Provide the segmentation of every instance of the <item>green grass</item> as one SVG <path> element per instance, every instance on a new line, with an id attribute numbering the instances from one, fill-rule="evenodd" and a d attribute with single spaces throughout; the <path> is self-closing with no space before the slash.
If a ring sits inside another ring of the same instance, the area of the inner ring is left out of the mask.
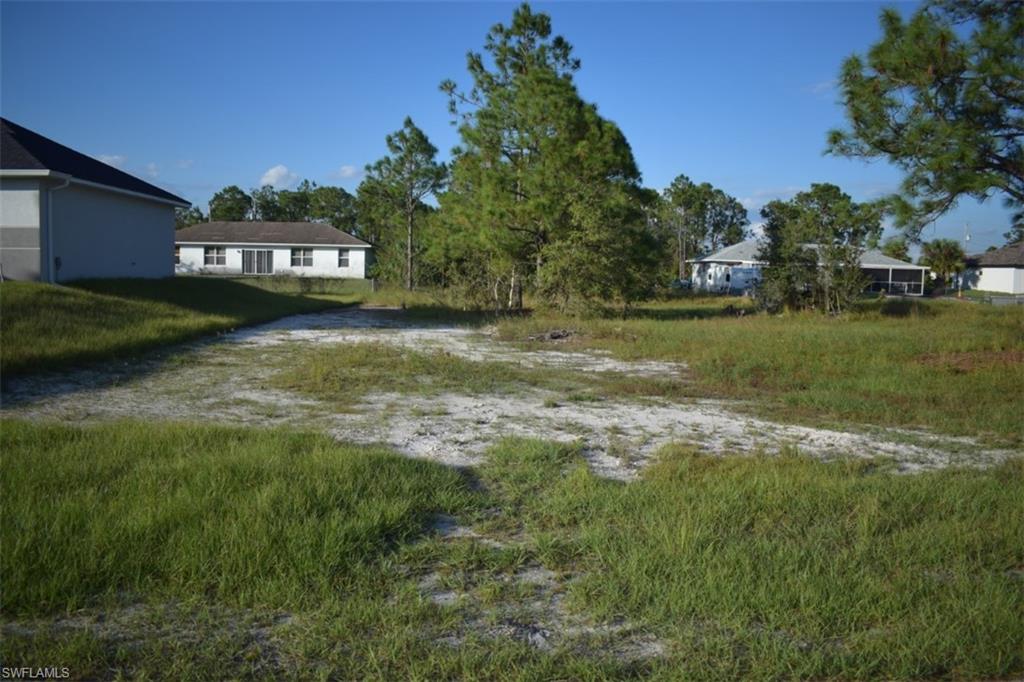
<path id="1" fill-rule="evenodd" d="M 461 510 L 469 499 L 465 482 L 457 472 L 437 465 L 404 459 L 380 449 L 340 447 L 326 437 L 280 432 L 130 423 L 83 429 L 5 422 L 3 429 L 3 608 L 7 614 L 28 615 L 81 607 L 123 591 L 180 599 L 205 595 L 232 606 L 274 605 L 278 608 L 308 607 L 332 596 L 359 569 L 376 562 L 396 544 L 422 530 L 431 512 Z"/>
<path id="2" fill-rule="evenodd" d="M 671 641 L 676 657 L 665 676 L 683 679 L 914 679 L 948 676 L 970 678 L 1005 676 L 1024 669 L 1024 519 L 1019 510 L 1024 494 L 1024 463 L 1018 460 L 991 471 L 946 471 L 899 477 L 869 462 L 822 463 L 797 456 L 734 458 L 702 457 L 683 447 L 668 448 L 640 482 L 626 486 L 596 477 L 568 448 L 542 442 L 506 441 L 493 450 L 483 473 L 486 482 L 505 496 L 507 515 L 523 522 L 534 536 L 547 538 L 540 554 L 547 564 L 583 574 L 569 589 L 574 603 L 603 618 L 625 617 L 646 624 Z"/>
<path id="3" fill-rule="evenodd" d="M 150 349 L 296 313 L 315 311 L 357 301 L 359 293 L 346 291 L 318 296 L 289 292 L 268 291 L 252 284 L 266 284 L 265 280 L 248 280 L 244 283 L 212 278 L 183 277 L 163 280 L 98 280 L 77 282 L 72 287 L 22 282 L 0 283 L 0 370 L 5 374 L 21 374 L 54 369 L 100 360 L 122 359 Z"/>
<path id="4" fill-rule="evenodd" d="M 681 397 L 689 390 L 679 378 L 658 379 L 626 377 L 613 373 L 579 372 L 548 367 L 529 367 L 510 362 L 470 360 L 444 351 L 419 351 L 395 347 L 387 344 L 366 342 L 307 349 L 289 356 L 289 365 L 270 380 L 273 386 L 298 392 L 345 407 L 358 405 L 366 395 L 375 392 L 429 395 L 451 392 L 466 394 L 511 394 L 529 387 L 561 392 L 566 402 L 597 402 L 609 397 L 638 396 Z M 549 407 L 558 406 L 555 400 Z"/>
<path id="5" fill-rule="evenodd" d="M 449 391 L 473 394 L 486 393 L 504 393 L 543 382 L 553 385 L 560 385 L 569 379 L 540 373 L 510 363 L 474 361 L 440 351 L 424 352 L 398 348 L 384 343 L 354 343 L 302 351 L 297 360 L 270 380 L 275 387 L 292 390 L 343 405 L 357 405 L 365 395 L 377 391 L 433 395 Z"/>
<path id="6" fill-rule="evenodd" d="M 948 434 L 979 436 L 995 444 L 1018 447 L 1024 444 L 1024 401 L 1020 388 L 1024 383 L 1024 309 L 1015 306 L 1002 308 L 935 301 L 865 302 L 852 314 L 838 320 L 814 314 L 774 316 L 746 313 L 742 299 L 683 299 L 639 309 L 630 319 L 569 319 L 550 314 L 499 321 L 500 337 L 515 341 L 548 329 L 571 327 L 579 332 L 565 347 L 572 349 L 605 349 L 626 360 L 652 359 L 688 362 L 704 395 L 751 400 L 754 410 L 780 420 L 850 422 L 896 427 L 924 427 Z"/>
<path id="7" fill-rule="evenodd" d="M 640 481 L 627 485 L 594 477 L 573 448 L 539 441 L 506 440 L 491 449 L 478 481 L 442 466 L 403 459 L 380 449 L 339 445 L 324 437 L 284 431 L 125 423 L 83 428 L 6 421 L 2 426 L 0 560 L 4 621 L 22 629 L 6 628 L 0 649 L 5 665 L 68 665 L 76 678 L 423 679 L 895 679 L 1007 677 L 1024 671 L 1024 522 L 1018 502 L 1024 495 L 1024 465 L 1018 460 L 987 471 L 950 470 L 910 476 L 890 474 L 884 462 L 821 463 L 797 456 L 713 458 L 670 447 Z M 474 590 L 483 609 L 532 594 L 496 580 L 532 561 L 562 573 L 571 608 L 600 620 L 626 618 L 665 643 L 664 658 L 640 662 L 614 659 L 595 649 L 536 650 L 519 641 L 469 635 L 458 648 L 435 641 L 460 626 L 463 608 L 438 606 L 421 596 L 416 583 L 424 571 L 440 570 L 446 585 Z M 493 549 L 468 540 L 447 543 L 424 536 L 431 519 L 442 511 L 508 543 Z M 96 614 L 93 627 L 46 627 L 69 615 Z"/>
<path id="8" fill-rule="evenodd" d="M 365 279 L 345 279 L 325 277 L 263 276 L 235 277 L 231 281 L 251 286 L 267 291 L 284 294 L 297 294 L 344 297 L 348 299 L 363 299 L 371 294 L 371 288 L 370 281 Z"/>

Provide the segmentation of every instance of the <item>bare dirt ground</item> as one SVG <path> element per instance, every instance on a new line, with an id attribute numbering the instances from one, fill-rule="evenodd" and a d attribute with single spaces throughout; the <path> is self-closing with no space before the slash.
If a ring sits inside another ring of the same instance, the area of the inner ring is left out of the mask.
<path id="1" fill-rule="evenodd" d="M 738 403 L 699 399 L 683 402 L 627 397 L 591 402 L 568 401 L 549 391 L 534 389 L 491 395 L 448 394 L 429 396 L 382 391 L 369 395 L 355 410 L 342 412 L 323 402 L 268 386 L 268 377 L 294 361 L 295 351 L 309 346 L 374 342 L 423 351 L 442 351 L 476 361 L 498 361 L 584 373 L 616 373 L 637 377 L 686 378 L 686 366 L 661 362 L 624 362 L 602 353 L 566 352 L 553 343 L 550 350 L 527 350 L 497 340 L 490 329 L 414 322 L 398 310 L 351 308 L 286 318 L 151 355 L 141 360 L 63 373 L 10 380 L 1 403 L 3 415 L 80 422 L 126 418 L 188 420 L 229 424 L 282 425 L 325 431 L 346 442 L 383 443 L 407 455 L 459 466 L 479 464 L 487 447 L 504 436 L 524 436 L 579 443 L 596 473 L 623 480 L 632 479 L 658 449 L 669 442 L 689 442 L 715 454 L 771 453 L 788 446 L 824 459 L 844 456 L 892 458 L 903 472 L 954 465 L 989 465 L 1017 453 L 980 448 L 970 440 L 902 430 L 830 429 L 779 423 L 743 414 Z"/>

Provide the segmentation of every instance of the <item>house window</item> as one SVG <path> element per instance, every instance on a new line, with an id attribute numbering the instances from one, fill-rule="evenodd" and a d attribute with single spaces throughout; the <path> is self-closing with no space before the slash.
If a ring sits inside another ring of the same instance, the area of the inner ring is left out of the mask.
<path id="1" fill-rule="evenodd" d="M 348 249 L 339 249 L 338 254 L 338 268 L 348 268 L 350 264 L 349 257 L 350 253 Z"/>
<path id="2" fill-rule="evenodd" d="M 291 267 L 311 267 L 313 264 L 313 249 L 291 249 Z"/>
<path id="3" fill-rule="evenodd" d="M 175 245 L 174 250 L 174 264 L 179 266 L 180 262 L 180 247 Z"/>
<path id="4" fill-rule="evenodd" d="M 226 265 L 226 251 L 225 247 L 204 247 L 204 264 L 208 266 Z"/>

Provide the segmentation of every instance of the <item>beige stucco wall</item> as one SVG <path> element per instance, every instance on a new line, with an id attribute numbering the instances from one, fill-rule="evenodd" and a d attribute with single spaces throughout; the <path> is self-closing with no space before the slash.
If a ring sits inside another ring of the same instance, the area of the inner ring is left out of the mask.
<path id="1" fill-rule="evenodd" d="M 86 186 L 72 184 L 52 193 L 53 225 L 53 257 L 61 262 L 56 271 L 57 282 L 87 278 L 118 278 L 129 277 L 152 278 L 173 276 L 174 206 Z"/>
<path id="2" fill-rule="evenodd" d="M 44 193 L 40 191 L 40 180 L 32 178 L 1 178 L 0 183 L 0 273 L 5 279 L 38 280 L 41 274 L 41 252 L 43 236 L 42 226 L 44 217 L 44 207 L 40 204 Z"/>

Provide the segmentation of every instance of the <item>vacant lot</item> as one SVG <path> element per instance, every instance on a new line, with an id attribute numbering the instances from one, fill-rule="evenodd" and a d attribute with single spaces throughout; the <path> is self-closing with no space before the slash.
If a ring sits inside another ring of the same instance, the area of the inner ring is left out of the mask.
<path id="1" fill-rule="evenodd" d="M 31 665 L 70 662 L 77 677 L 196 678 L 760 679 L 1001 678 L 1024 672 L 1024 529 L 1020 423 L 1024 318 L 1020 311 L 961 304 L 868 304 L 852 319 L 745 315 L 742 300 L 690 299 L 647 307 L 629 319 L 572 319 L 550 315 L 501 320 L 445 313 L 432 305 L 406 310 L 342 309 L 294 316 L 121 362 L 8 380 L 4 396 L 2 491 L 3 660 Z M 962 402 L 930 397 L 930 391 L 956 393 Z"/>

